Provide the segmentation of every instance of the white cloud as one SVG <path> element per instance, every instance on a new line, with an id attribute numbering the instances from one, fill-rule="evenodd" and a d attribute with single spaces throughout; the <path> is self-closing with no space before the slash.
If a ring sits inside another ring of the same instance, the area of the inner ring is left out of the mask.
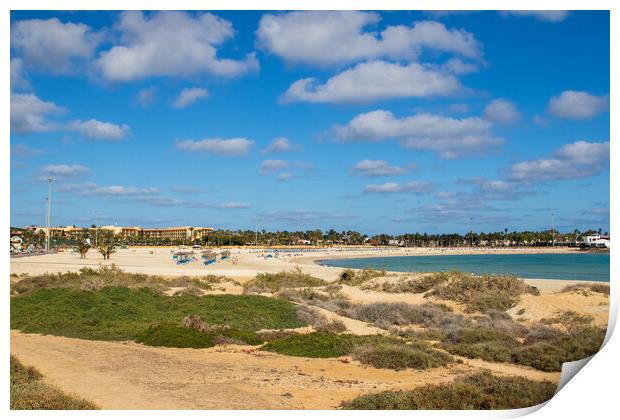
<path id="1" fill-rule="evenodd" d="M 571 119 L 585 119 L 590 118 L 598 114 L 608 111 L 609 107 L 609 95 L 597 96 L 581 91 L 576 91 L 568 90 L 562 92 L 559 96 L 553 97 L 549 101 L 548 111 L 557 117 Z"/>
<path id="2" fill-rule="evenodd" d="M 10 83 L 11 91 L 14 91 L 18 89 L 26 89 L 30 87 L 29 83 L 24 76 L 23 61 L 18 58 L 13 58 L 10 62 Z"/>
<path id="3" fill-rule="evenodd" d="M 357 115 L 346 126 L 336 126 L 334 130 L 336 135 L 340 140 L 349 142 L 360 141 L 379 141 L 394 138 L 399 140 L 402 146 L 406 148 L 436 151 L 442 158 L 453 159 L 467 155 L 483 153 L 500 145 L 502 141 L 491 133 L 491 123 L 478 117 L 472 117 L 459 119 L 429 114 L 419 114 L 402 118 L 397 118 L 389 111 L 377 110 Z"/>
<path id="4" fill-rule="evenodd" d="M 315 78 L 300 79 L 293 83 L 283 95 L 281 101 L 285 103 L 294 102 L 317 102 L 324 103 L 361 102 L 392 98 L 443 96 L 453 94 L 461 88 L 457 79 L 452 75 L 415 63 L 404 65 L 382 61 L 373 61 L 359 64 L 332 77 L 324 84 L 317 84 Z"/>
<path id="5" fill-rule="evenodd" d="M 273 153 L 288 152 L 298 150 L 301 148 L 299 146 L 293 143 L 288 139 L 284 137 L 277 137 L 272 140 L 267 147 L 262 150 L 262 153 Z"/>
<path id="6" fill-rule="evenodd" d="M 243 138 L 222 139 L 217 138 L 213 139 L 205 139 L 196 141 L 188 140 L 181 141 L 175 146 L 179 150 L 190 152 L 203 152 L 226 156 L 240 156 L 248 154 L 254 142 L 254 141 Z"/>
<path id="7" fill-rule="evenodd" d="M 38 155 L 42 153 L 42 150 L 38 149 L 31 148 L 22 144 L 17 144 L 12 147 L 11 148 L 11 154 L 12 156 L 21 157 L 29 157 Z"/>
<path id="8" fill-rule="evenodd" d="M 372 160 L 366 159 L 356 163 L 353 167 L 353 171 L 359 174 L 369 176 L 374 176 L 397 175 L 406 173 L 407 169 L 397 166 L 393 166 L 389 165 L 387 161 L 381 160 Z"/>
<path id="9" fill-rule="evenodd" d="M 380 194 L 399 193 L 407 193 L 422 194 L 431 192 L 434 188 L 434 184 L 430 182 L 413 181 L 403 185 L 393 182 L 389 182 L 381 184 L 370 184 L 364 189 L 364 193 L 376 193 Z"/>
<path id="10" fill-rule="evenodd" d="M 258 171 L 259 174 L 263 175 L 275 172 L 288 166 L 288 162 L 281 160 L 264 160 L 261 164 Z"/>
<path id="11" fill-rule="evenodd" d="M 519 120 L 521 114 L 514 103 L 505 99 L 495 99 L 486 106 L 484 110 L 484 117 L 488 120 L 500 124 L 512 124 Z"/>
<path id="12" fill-rule="evenodd" d="M 80 176 L 88 173 L 91 171 L 88 167 L 81 165 L 74 165 L 60 164 L 58 165 L 48 165 L 42 168 L 42 172 L 45 177 L 60 177 L 67 178 Z"/>
<path id="13" fill-rule="evenodd" d="M 208 91 L 203 88 L 194 87 L 196 88 L 189 88 L 183 89 L 177 98 L 174 103 L 174 108 L 183 108 L 194 103 L 195 102 L 200 99 L 208 97 Z"/>
<path id="14" fill-rule="evenodd" d="M 216 205 L 215 207 L 221 209 L 245 209 L 249 208 L 249 204 L 244 202 L 234 202 L 230 201 L 232 202 L 228 202 Z"/>
<path id="15" fill-rule="evenodd" d="M 516 10 L 514 11 L 501 11 L 500 13 L 505 16 L 511 15 L 518 16 L 530 16 L 542 21 L 553 22 L 558 22 L 562 21 L 569 15 L 569 11 L 555 10 L 529 10 L 531 11 L 523 10 Z"/>
<path id="16" fill-rule="evenodd" d="M 156 99 L 157 90 L 157 86 L 151 86 L 146 88 L 140 89 L 136 95 L 136 99 L 142 107 L 146 107 L 154 103 Z"/>
<path id="17" fill-rule="evenodd" d="M 157 12 L 146 15 L 138 11 L 128 11 L 122 13 L 115 27 L 121 34 L 122 44 L 114 46 L 109 50 L 101 53 L 96 62 L 96 66 L 104 79 L 120 82 L 137 80 L 149 77 L 176 76 L 188 76 L 202 74 L 231 77 L 240 75 L 258 69 L 258 63 L 253 52 L 241 60 L 218 58 L 218 46 L 233 37 L 234 31 L 231 22 L 209 13 L 192 13 L 172 11 Z"/>
<path id="18" fill-rule="evenodd" d="M 458 58 L 452 58 L 441 66 L 445 71 L 458 75 L 473 73 L 477 72 L 479 69 L 479 65 L 475 63 L 465 62 Z"/>
<path id="19" fill-rule="evenodd" d="M 124 124 L 120 125 L 91 119 L 87 121 L 75 120 L 68 123 L 66 128 L 70 131 L 74 131 L 89 139 L 98 140 L 121 141 L 130 131 L 130 127 Z"/>
<path id="20" fill-rule="evenodd" d="M 102 38 L 101 33 L 92 31 L 90 27 L 82 23 L 64 23 L 55 18 L 46 20 L 36 19 L 17 21 L 11 25 L 11 48 L 18 52 L 28 68 L 38 71 L 46 71 L 54 74 L 73 73 L 80 63 L 90 59 Z"/>
<path id="21" fill-rule="evenodd" d="M 48 120 L 47 117 L 62 114 L 67 110 L 51 102 L 47 102 L 43 101 L 33 94 L 21 94 L 11 93 L 10 115 L 11 129 L 16 132 L 21 133 L 43 132 L 53 130 L 58 128 L 57 124 Z"/>
<path id="22" fill-rule="evenodd" d="M 282 182 L 290 179 L 293 178 L 293 174 L 289 172 L 282 172 L 277 176 L 277 180 Z"/>
<path id="23" fill-rule="evenodd" d="M 534 182 L 575 179 L 596 175 L 609 167 L 610 151 L 610 142 L 595 142 L 577 141 L 577 142 L 565 145 L 554 153 L 551 157 L 520 162 L 512 164 L 509 173 L 509 178 L 516 181 Z"/>
<path id="24" fill-rule="evenodd" d="M 412 26 L 388 26 L 380 32 L 364 29 L 378 24 L 380 17 L 377 13 L 356 11 L 298 11 L 289 13 L 265 14 L 261 17 L 257 37 L 260 47 L 282 58 L 287 62 L 320 66 L 343 65 L 365 60 L 381 58 L 402 59 L 415 59 L 422 49 L 426 48 L 458 54 L 471 58 L 478 58 L 481 54 L 481 46 L 472 34 L 463 30 L 446 28 L 442 23 L 431 21 L 414 22 Z"/>
<path id="25" fill-rule="evenodd" d="M 258 220 L 265 221 L 285 222 L 295 224 L 303 224 L 307 223 L 320 222 L 322 223 L 327 220 L 346 220 L 358 217 L 357 216 L 340 212 L 335 212 L 309 211 L 301 209 L 288 211 L 274 211 L 267 213 L 258 215 Z"/>

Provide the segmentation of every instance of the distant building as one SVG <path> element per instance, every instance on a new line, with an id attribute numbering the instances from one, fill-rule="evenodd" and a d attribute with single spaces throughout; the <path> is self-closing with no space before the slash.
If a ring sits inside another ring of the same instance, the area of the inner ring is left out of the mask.
<path id="1" fill-rule="evenodd" d="M 608 236 L 595 234 L 593 235 L 583 236 L 583 242 L 582 242 L 585 246 L 601 248 L 610 248 L 610 237 Z"/>
<path id="2" fill-rule="evenodd" d="M 100 226 L 99 230 L 111 231 L 114 236 L 125 238 L 132 237 L 139 237 L 153 239 L 184 240 L 190 240 L 201 239 L 208 235 L 209 232 L 213 232 L 214 228 L 189 226 L 160 228 L 144 228 L 137 226 L 122 226 L 111 225 L 107 226 Z M 97 228 L 82 228 L 74 226 L 64 226 L 60 227 L 50 227 L 50 232 L 51 236 L 57 236 L 70 237 L 76 234 L 86 231 L 94 232 Z M 46 232 L 47 228 L 35 226 L 31 228 L 35 233 L 42 232 Z"/>

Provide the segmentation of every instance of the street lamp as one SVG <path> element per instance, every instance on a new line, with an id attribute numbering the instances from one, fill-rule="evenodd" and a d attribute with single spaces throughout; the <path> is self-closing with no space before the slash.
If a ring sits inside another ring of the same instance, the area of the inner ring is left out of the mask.
<path id="1" fill-rule="evenodd" d="M 49 177 L 45 179 L 48 183 L 48 190 L 47 207 L 46 230 L 45 253 L 49 252 L 50 246 L 50 240 L 51 234 L 50 230 L 51 224 L 51 186 L 55 179 Z"/>

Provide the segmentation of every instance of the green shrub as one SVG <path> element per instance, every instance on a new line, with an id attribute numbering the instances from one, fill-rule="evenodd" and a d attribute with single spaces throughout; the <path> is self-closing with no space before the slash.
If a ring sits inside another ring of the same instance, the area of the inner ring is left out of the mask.
<path id="1" fill-rule="evenodd" d="M 337 334 L 330 332 L 319 331 L 308 334 L 293 334 L 280 339 L 276 339 L 264 345 L 261 349 L 287 355 L 303 357 L 322 358 L 340 357 L 351 353 L 355 347 L 367 344 L 385 344 L 402 343 L 402 340 L 378 335 L 371 335 L 361 336 L 349 334 Z"/>
<path id="2" fill-rule="evenodd" d="M 563 332 L 540 324 L 528 333 L 522 343 L 504 331 L 486 326 L 469 326 L 459 330 L 450 331 L 444 334 L 441 346 L 450 353 L 469 358 L 476 358 L 496 362 L 508 362 L 532 367 L 539 370 L 551 372 L 560 371 L 563 363 L 588 357 L 596 353 L 601 347 L 605 334 L 604 330 L 590 325 L 574 327 L 568 332 Z"/>
<path id="3" fill-rule="evenodd" d="M 438 385 L 427 385 L 407 391 L 389 391 L 361 396 L 340 405 L 345 409 L 384 410 L 388 409 L 405 410 L 423 409 L 430 410 L 462 410 L 467 409 L 478 410 L 523 408 L 540 404 L 551 399 L 558 385 L 550 382 L 539 382 L 520 377 L 503 377 L 495 376 L 488 372 L 483 372 L 457 378 L 453 383 Z"/>
<path id="4" fill-rule="evenodd" d="M 263 343 L 254 332 L 231 329 L 224 329 L 217 331 L 212 331 L 207 333 L 173 324 L 167 323 L 153 325 L 135 336 L 135 341 L 141 343 L 152 346 L 201 348 L 212 347 L 218 343 L 218 339 L 222 337 L 232 339 L 234 343 L 241 344 L 257 345 Z M 220 344 L 226 340 L 219 340 Z"/>
<path id="5" fill-rule="evenodd" d="M 277 273 L 259 273 L 251 280 L 245 283 L 243 287 L 244 293 L 260 293 L 267 292 L 274 293 L 284 288 L 318 287 L 328 284 L 323 280 L 302 272 L 300 268 L 290 271 L 284 271 Z"/>
<path id="6" fill-rule="evenodd" d="M 99 408 L 91 402 L 64 392 L 58 388 L 42 381 L 43 376 L 34 367 L 25 367 L 18 359 L 11 355 L 10 360 L 10 410 L 91 410 Z"/>
<path id="7" fill-rule="evenodd" d="M 451 356 L 431 348 L 427 345 L 420 343 L 408 344 L 403 343 L 399 344 L 389 344 L 363 345 L 356 348 L 353 352 L 353 357 L 363 363 L 378 368 L 382 368 L 400 370 L 409 368 L 418 369 L 427 369 L 446 365 L 455 361 Z"/>
<path id="8" fill-rule="evenodd" d="M 344 356 L 352 351 L 357 341 L 357 336 L 349 335 L 340 335 L 328 332 L 316 332 L 308 334 L 296 334 L 269 342 L 260 349 L 291 356 L 318 358 L 328 358 Z"/>
<path id="9" fill-rule="evenodd" d="M 79 338 L 105 340 L 128 340 L 152 325 L 159 323 L 180 322 L 186 315 L 193 314 L 198 315 L 209 324 L 228 324 L 232 329 L 249 330 L 284 328 L 297 328 L 305 325 L 297 318 L 295 305 L 287 301 L 260 296 L 236 295 L 180 296 L 164 296 L 147 289 L 134 290 L 122 287 L 107 287 L 94 292 L 89 292 L 70 289 L 44 289 L 25 295 L 11 298 L 11 328 L 27 332 L 48 334 Z"/>

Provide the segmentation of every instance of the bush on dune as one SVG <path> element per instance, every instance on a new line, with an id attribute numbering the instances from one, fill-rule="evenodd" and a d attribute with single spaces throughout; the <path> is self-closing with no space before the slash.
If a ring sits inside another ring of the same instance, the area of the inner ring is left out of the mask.
<path id="1" fill-rule="evenodd" d="M 287 288 L 317 287 L 328 284 L 323 280 L 302 272 L 300 268 L 290 271 L 284 271 L 277 273 L 259 273 L 251 280 L 245 283 L 243 287 L 244 293 L 275 293 L 282 289 Z"/>
<path id="2" fill-rule="evenodd" d="M 43 377 L 35 368 L 25 366 L 15 357 L 11 354 L 10 361 L 10 410 L 91 410 L 99 408 L 91 402 L 64 392 L 58 388 L 42 381 Z"/>
<path id="3" fill-rule="evenodd" d="M 223 328 L 219 330 L 213 329 L 208 332 L 202 332 L 198 330 L 168 323 L 161 323 L 163 324 L 153 325 L 135 336 L 135 341 L 146 345 L 155 346 L 190 348 L 203 348 L 212 347 L 218 344 L 240 344 L 257 345 L 263 343 L 253 331 L 245 331 L 227 328 Z"/>
<path id="4" fill-rule="evenodd" d="M 476 312 L 505 311 L 515 306 L 520 300 L 521 294 L 540 294 L 537 288 L 527 285 L 524 281 L 512 276 L 501 276 L 489 275 L 477 276 L 460 273 L 452 273 L 450 280 L 439 285 L 427 294 L 427 296 L 434 296 L 440 299 L 453 301 L 466 305 L 465 310 L 469 312 Z"/>
<path id="5" fill-rule="evenodd" d="M 167 278 L 160 276 L 126 272 L 114 265 L 109 266 L 100 266 L 96 269 L 85 267 L 76 272 L 56 273 L 47 273 L 35 276 L 28 276 L 11 285 L 11 294 L 18 295 L 29 293 L 42 289 L 67 288 L 79 290 L 94 291 L 111 286 L 127 287 L 136 289 L 147 288 L 161 293 L 173 287 L 193 288 L 195 295 L 197 290 L 201 292 L 213 290 L 215 285 L 232 280 L 224 276 L 213 275 L 193 276 L 182 276 Z"/>
<path id="6" fill-rule="evenodd" d="M 344 284 L 351 286 L 358 286 L 374 278 L 386 276 L 386 270 L 375 270 L 367 268 L 360 270 L 346 269 L 340 274 L 339 279 L 339 283 Z"/>
<path id="7" fill-rule="evenodd" d="M 563 363 L 581 359 L 595 354 L 601 347 L 606 331 L 590 324 L 591 317 L 568 312 L 560 314 L 546 321 L 547 323 L 563 325 L 562 330 L 551 327 L 543 323 L 537 325 L 529 331 L 520 329 L 516 330 L 512 327 L 499 328 L 490 324 L 471 324 L 455 330 L 449 331 L 443 334 L 441 347 L 451 353 L 469 358 L 477 358 L 495 362 L 514 363 L 532 367 L 539 370 L 551 372 L 560 371 Z"/>
<path id="8" fill-rule="evenodd" d="M 369 304 L 355 305 L 343 312 L 349 317 L 374 324 L 381 328 L 388 329 L 393 326 L 400 326 L 412 324 L 421 325 L 427 327 L 443 327 L 455 323 L 459 324 L 463 321 L 464 317 L 460 315 L 451 313 L 449 308 L 444 305 L 439 305 L 431 303 L 427 303 L 420 305 L 415 305 L 404 303 L 373 303 Z"/>
<path id="9" fill-rule="evenodd" d="M 410 293 L 417 294 L 427 292 L 444 283 L 450 279 L 450 273 L 441 273 L 432 273 L 417 275 L 412 279 L 405 278 L 403 279 L 400 278 L 392 282 L 387 282 L 369 287 L 364 287 L 389 293 Z"/>
<path id="10" fill-rule="evenodd" d="M 272 341 L 263 346 L 263 350 L 270 351 L 291 356 L 319 358 L 329 358 L 349 355 L 363 363 L 374 367 L 400 370 L 409 368 L 420 369 L 427 369 L 447 365 L 455 360 L 449 355 L 431 348 L 428 344 L 420 341 L 406 342 L 398 338 L 378 335 L 359 336 L 348 334 L 336 334 L 329 332 L 316 332 L 309 334 L 296 334 Z"/>
<path id="11" fill-rule="evenodd" d="M 353 358 L 365 364 L 378 368 L 382 368 L 400 370 L 410 368 L 422 370 L 443 366 L 454 362 L 454 358 L 447 354 L 430 348 L 427 344 L 419 343 L 408 343 L 367 345 L 363 345 L 355 348 L 352 354 Z"/>
<path id="12" fill-rule="evenodd" d="M 485 372 L 459 377 L 449 384 L 422 386 L 409 391 L 389 391 L 361 396 L 340 405 L 345 409 L 382 410 L 390 409 L 395 410 L 412 410 L 416 409 L 439 410 L 469 410 L 509 409 L 529 407 L 540 404 L 551 399 L 557 389 L 557 384 L 545 381 L 539 382 L 516 376 L 512 377 L 506 377 L 496 376 L 486 371 Z"/>

